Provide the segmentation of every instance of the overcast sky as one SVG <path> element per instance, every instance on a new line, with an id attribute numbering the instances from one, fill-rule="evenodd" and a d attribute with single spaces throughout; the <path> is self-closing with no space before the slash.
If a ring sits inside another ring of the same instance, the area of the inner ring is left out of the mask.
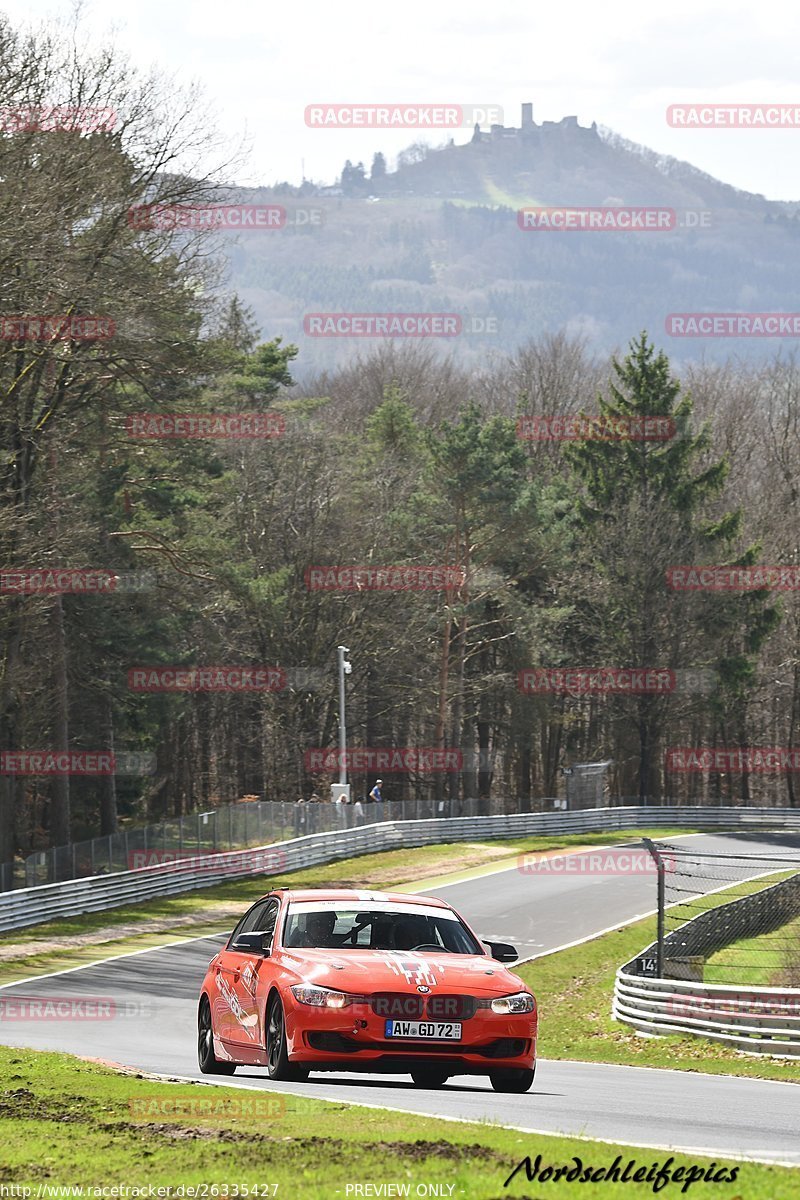
<path id="1" fill-rule="evenodd" d="M 519 126 L 519 103 L 531 100 L 537 123 L 575 113 L 583 126 L 595 121 L 656 150 L 686 160 L 726 182 L 773 199 L 800 200 L 800 130 L 678 130 L 666 124 L 667 105 L 684 102 L 800 103 L 800 5 L 784 0 L 674 0 L 656 7 L 626 0 L 543 5 L 522 0 L 404 0 L 394 5 L 383 0 L 282 0 L 136 0 L 120 6 L 94 1 L 86 5 L 85 29 L 99 35 L 114 27 L 117 41 L 141 67 L 158 66 L 182 80 L 201 82 L 222 134 L 233 141 L 244 135 L 250 153 L 235 182 L 260 185 L 305 177 L 331 183 L 347 158 L 368 164 L 379 148 L 390 158 L 418 137 L 412 131 L 319 129 L 306 127 L 303 110 L 311 103 L 403 103 L 494 104 L 504 108 L 505 124 Z M 16 23 L 69 12 L 70 4 L 59 0 L 0 0 L 0 8 Z M 451 135 L 434 131 L 425 138 L 435 145 Z M 468 139 L 468 131 L 456 133 L 456 142 Z"/>

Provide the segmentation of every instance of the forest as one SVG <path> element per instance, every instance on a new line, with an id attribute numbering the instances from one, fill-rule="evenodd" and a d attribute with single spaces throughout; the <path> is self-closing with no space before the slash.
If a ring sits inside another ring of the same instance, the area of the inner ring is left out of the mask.
<path id="1" fill-rule="evenodd" d="M 682 770 L 677 748 L 793 747 L 800 718 L 798 479 L 800 475 L 800 373 L 793 353 L 771 351 L 761 360 L 673 366 L 655 334 L 632 326 L 628 346 L 602 356 L 566 330 L 531 336 L 516 349 L 461 364 L 456 346 L 445 356 L 425 340 L 381 343 L 297 384 L 298 350 L 258 325 L 248 305 L 227 287 L 215 233 L 135 226 L 128 216 L 139 204 L 208 205 L 221 195 L 219 179 L 190 166 L 206 135 L 192 97 L 66 39 L 19 34 L 0 19 L 0 108 L 33 111 L 54 97 L 77 112 L 100 104 L 120 115 L 112 130 L 52 129 L 33 120 L 0 134 L 0 424 L 3 453 L 0 497 L 0 864 L 34 850 L 251 797 L 287 800 L 326 790 L 337 775 L 321 752 L 337 747 L 337 645 L 348 646 L 353 667 L 347 681 L 348 746 L 431 752 L 385 776 L 386 797 L 423 796 L 536 808 L 563 791 L 562 769 L 577 762 L 611 759 L 610 796 L 687 803 L 798 804 L 797 770 L 772 766 Z M 13 768 L 21 755 L 56 751 L 117 756 L 118 771 L 33 773 Z M 676 588 L 676 570 L 707 566 L 788 568 L 743 587 Z M 566 421 L 582 413 L 586 438 L 530 437 L 531 417 Z M 592 433 L 593 429 L 657 427 L 658 438 Z M 356 793 L 369 791 L 375 772 L 351 773 Z M 613 672 L 634 672 L 635 684 L 608 686 Z"/>

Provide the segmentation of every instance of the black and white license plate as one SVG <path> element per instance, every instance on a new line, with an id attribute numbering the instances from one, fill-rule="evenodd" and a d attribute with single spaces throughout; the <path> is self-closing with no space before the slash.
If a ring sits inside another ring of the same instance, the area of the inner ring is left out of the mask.
<path id="1" fill-rule="evenodd" d="M 460 1040 L 462 1035 L 462 1023 L 444 1022 L 407 1021 L 392 1019 L 387 1019 L 385 1023 L 385 1037 L 390 1038 L 399 1038 L 441 1040 Z"/>

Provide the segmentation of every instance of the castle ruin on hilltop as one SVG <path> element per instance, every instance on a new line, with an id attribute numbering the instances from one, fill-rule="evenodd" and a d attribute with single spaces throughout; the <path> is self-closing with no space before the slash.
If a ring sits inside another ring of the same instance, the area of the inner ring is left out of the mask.
<path id="1" fill-rule="evenodd" d="M 488 142 L 509 139 L 526 140 L 535 138 L 543 132 L 566 131 L 577 131 L 584 135 L 597 136 L 597 124 L 593 121 L 590 128 L 579 126 L 577 116 L 573 115 L 567 116 L 558 121 L 544 121 L 540 126 L 533 121 L 533 106 L 531 102 L 524 102 L 521 106 L 521 128 L 508 127 L 498 124 L 492 124 L 487 132 L 482 131 L 479 125 L 475 124 L 472 143 Z"/>

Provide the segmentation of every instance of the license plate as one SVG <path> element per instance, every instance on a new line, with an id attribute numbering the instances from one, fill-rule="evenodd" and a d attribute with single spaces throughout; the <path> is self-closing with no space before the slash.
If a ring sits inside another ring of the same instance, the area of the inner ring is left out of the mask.
<path id="1" fill-rule="evenodd" d="M 462 1023 L 442 1022 L 407 1021 L 387 1019 L 385 1023 L 385 1037 L 390 1038 L 398 1038 L 444 1040 L 461 1040 Z"/>

